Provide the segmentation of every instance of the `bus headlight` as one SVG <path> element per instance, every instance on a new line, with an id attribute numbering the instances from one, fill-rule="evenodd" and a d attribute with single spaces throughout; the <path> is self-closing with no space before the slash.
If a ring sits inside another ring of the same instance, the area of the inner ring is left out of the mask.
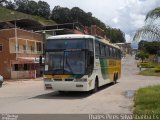
<path id="1" fill-rule="evenodd" d="M 43 80 L 46 82 L 52 82 L 52 79 L 50 78 L 44 78 Z"/>
<path id="2" fill-rule="evenodd" d="M 87 80 L 87 78 L 82 78 L 78 79 L 75 79 L 75 82 L 86 82 Z"/>

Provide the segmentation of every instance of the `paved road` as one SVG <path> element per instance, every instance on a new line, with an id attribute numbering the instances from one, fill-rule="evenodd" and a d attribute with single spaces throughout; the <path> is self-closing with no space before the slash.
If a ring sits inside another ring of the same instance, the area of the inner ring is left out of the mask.
<path id="1" fill-rule="evenodd" d="M 43 81 L 39 80 L 35 81 L 31 80 L 32 81 L 7 82 L 5 84 L 1 89 L 0 87 L 0 113 L 36 113 L 73 113 L 71 114 L 78 113 L 102 113 L 106 114 L 111 113 L 132 113 L 133 99 L 133 92 L 139 88 L 150 85 L 160 84 L 160 77 L 148 77 L 137 75 L 139 71 L 135 64 L 135 61 L 133 57 L 127 56 L 123 61 L 123 65 L 122 63 L 123 69 L 122 76 L 118 83 L 115 85 L 108 85 L 104 87 L 102 87 L 100 91 L 94 94 L 74 93 L 60 94 L 57 92 L 45 91 L 43 88 Z"/>

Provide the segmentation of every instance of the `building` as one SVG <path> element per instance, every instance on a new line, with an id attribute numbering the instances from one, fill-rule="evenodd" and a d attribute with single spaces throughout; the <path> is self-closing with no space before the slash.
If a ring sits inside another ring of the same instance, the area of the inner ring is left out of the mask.
<path id="1" fill-rule="evenodd" d="M 0 74 L 6 79 L 29 78 L 34 78 L 41 75 L 42 69 L 39 64 L 39 57 L 42 55 L 43 51 L 43 35 L 39 34 L 29 30 L 30 29 L 26 30 L 18 28 L 17 27 L 19 26 L 15 26 L 15 28 L 6 27 L 8 28 L 6 29 L 2 28 L 0 31 Z M 22 23 L 21 25 L 25 26 L 24 24 Z M 26 26 L 27 28 L 29 28 L 27 25 Z M 2 22 L 0 25 L 2 26 Z M 33 23 L 34 22 L 30 23 L 33 24 Z"/>
<path id="2" fill-rule="evenodd" d="M 77 22 L 74 23 L 69 23 L 59 24 L 48 26 L 38 27 L 42 29 L 40 29 L 35 32 L 40 33 L 44 33 L 45 37 L 46 38 L 50 36 L 57 35 L 72 34 L 84 34 L 96 36 L 102 38 L 104 38 L 108 40 L 105 35 L 104 29 L 103 31 L 100 27 L 99 27 L 95 25 L 91 25 L 91 27 L 84 26 Z"/>
<path id="3" fill-rule="evenodd" d="M 121 50 L 123 55 L 125 56 L 127 54 L 132 54 L 132 52 L 131 43 L 117 43 L 115 44 L 119 46 Z"/>

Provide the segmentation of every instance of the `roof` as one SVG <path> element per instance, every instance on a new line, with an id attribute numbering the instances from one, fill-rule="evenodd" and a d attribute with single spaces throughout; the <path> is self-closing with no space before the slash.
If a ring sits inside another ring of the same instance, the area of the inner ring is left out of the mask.
<path id="1" fill-rule="evenodd" d="M 16 23 L 16 27 L 21 28 L 28 30 L 39 30 L 44 28 L 44 26 L 38 22 L 34 20 L 30 19 L 16 19 L 18 20 L 13 20 L 0 22 L 0 29 L 13 28 L 15 27 L 15 23 Z"/>
<path id="2" fill-rule="evenodd" d="M 48 37 L 48 40 L 55 39 L 65 39 L 78 38 L 90 38 L 95 39 L 96 37 L 90 35 L 80 34 L 69 34 L 65 35 L 60 35 Z M 100 41 L 113 47 L 118 48 L 119 48 L 119 46 L 109 43 L 110 42 L 104 39 L 97 39 Z"/>
<path id="3" fill-rule="evenodd" d="M 90 35 L 76 34 L 68 34 L 66 35 L 62 35 L 52 36 L 47 39 L 63 39 L 76 38 L 96 38 Z"/>
<path id="4" fill-rule="evenodd" d="M 47 26 L 45 26 L 45 30 L 56 29 L 76 29 L 76 27 L 81 28 L 79 29 L 84 29 L 82 25 L 80 23 L 74 22 L 72 23 L 66 23 L 53 25 Z"/>

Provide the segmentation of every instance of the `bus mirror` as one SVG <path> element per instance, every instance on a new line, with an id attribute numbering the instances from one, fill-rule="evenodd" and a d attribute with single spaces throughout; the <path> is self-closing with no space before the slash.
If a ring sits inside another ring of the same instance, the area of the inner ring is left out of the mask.
<path id="1" fill-rule="evenodd" d="M 42 65 L 42 56 L 39 56 L 39 64 Z"/>

